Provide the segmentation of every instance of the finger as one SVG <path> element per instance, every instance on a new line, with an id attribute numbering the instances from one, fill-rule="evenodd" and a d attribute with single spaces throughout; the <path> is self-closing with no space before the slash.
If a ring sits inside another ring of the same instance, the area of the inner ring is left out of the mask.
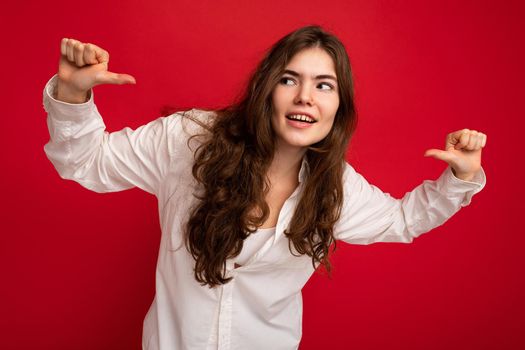
<path id="1" fill-rule="evenodd" d="M 483 148 L 483 135 L 482 133 L 478 133 L 478 141 L 476 145 L 476 149 L 480 149 Z"/>
<path id="2" fill-rule="evenodd" d="M 442 160 L 448 163 L 451 162 L 454 157 L 454 155 L 450 152 L 437 149 L 430 149 L 425 152 L 424 156 L 427 157 L 432 157 L 436 159 Z"/>
<path id="3" fill-rule="evenodd" d="M 455 143 L 456 145 L 456 141 L 454 137 L 453 133 L 451 133 L 447 135 L 445 145 L 445 150 L 449 150 L 454 149 Z"/>
<path id="4" fill-rule="evenodd" d="M 79 42 L 74 45 L 74 52 L 75 64 L 79 67 L 81 67 L 85 65 L 85 64 L 83 57 L 84 49 L 84 44 L 83 44 Z"/>
<path id="5" fill-rule="evenodd" d="M 474 150 L 478 150 L 482 148 L 482 143 L 483 139 L 481 134 L 479 133 L 480 134 L 476 135 L 476 141 L 475 145 Z"/>
<path id="6" fill-rule="evenodd" d="M 66 53 L 67 57 L 70 62 L 75 62 L 74 55 L 74 46 L 78 41 L 73 39 L 69 39 L 67 42 L 66 49 Z"/>
<path id="7" fill-rule="evenodd" d="M 96 45 L 91 43 L 88 43 L 85 45 L 89 47 L 90 56 L 91 55 L 95 58 L 96 62 L 94 63 L 98 63 L 109 62 L 109 54 L 107 51 Z"/>
<path id="8" fill-rule="evenodd" d="M 484 143 L 486 138 L 486 135 L 480 132 L 477 132 L 476 137 L 476 144 L 474 149 L 477 150 L 478 150 L 484 147 Z"/>
<path id="9" fill-rule="evenodd" d="M 98 63 L 102 63 L 104 62 L 109 63 L 109 53 L 105 50 L 99 47 L 96 47 L 95 51 L 95 55 L 98 62 Z"/>
<path id="10" fill-rule="evenodd" d="M 136 81 L 134 77 L 128 74 L 115 73 L 107 71 L 105 71 L 96 76 L 96 84 L 119 84 L 117 85 L 126 84 L 136 84 Z"/>
<path id="11" fill-rule="evenodd" d="M 68 38 L 62 38 L 60 46 L 61 54 L 62 55 L 66 56 L 67 54 L 67 44 Z"/>
<path id="12" fill-rule="evenodd" d="M 486 137 L 485 134 L 484 134 L 480 132 L 479 135 L 479 148 L 483 148 L 484 147 L 485 137 Z"/>
<path id="13" fill-rule="evenodd" d="M 483 134 L 483 138 L 482 147 L 485 147 L 487 140 L 487 135 Z"/>
<path id="14" fill-rule="evenodd" d="M 459 138 L 458 142 L 455 146 L 455 148 L 456 150 L 464 148 L 467 146 L 470 138 L 470 133 L 468 129 L 464 129 L 461 134 Z"/>
<path id="15" fill-rule="evenodd" d="M 467 129 L 461 129 L 448 134 L 446 138 L 446 143 L 445 150 L 456 150 L 460 143 L 461 139 L 461 137 L 464 133 L 470 131 Z"/>
<path id="16" fill-rule="evenodd" d="M 437 149 L 430 149 L 425 152 L 424 156 L 427 157 L 432 157 L 432 158 L 446 162 L 448 164 L 452 164 L 454 161 L 454 155 L 453 153 L 449 151 L 445 151 Z"/>
<path id="17" fill-rule="evenodd" d="M 88 43 L 87 43 L 84 48 L 83 57 L 85 63 L 88 64 L 95 64 L 99 63 L 96 58 L 95 45 Z"/>
<path id="18" fill-rule="evenodd" d="M 474 130 L 473 130 L 469 133 L 470 135 L 470 137 L 468 143 L 465 148 L 468 150 L 475 150 L 479 138 L 478 137 L 478 132 Z"/>

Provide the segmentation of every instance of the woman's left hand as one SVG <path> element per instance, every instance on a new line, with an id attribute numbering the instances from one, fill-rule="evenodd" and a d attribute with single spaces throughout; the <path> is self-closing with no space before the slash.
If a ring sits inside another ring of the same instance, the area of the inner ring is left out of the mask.
<path id="1" fill-rule="evenodd" d="M 444 161 L 450 165 L 455 176 L 460 179 L 467 181 L 473 180 L 474 175 L 481 169 L 481 156 L 482 148 L 486 146 L 487 136 L 480 132 L 468 129 L 462 129 L 448 134 L 446 138 L 445 150 L 433 149 L 427 150 L 424 155 L 439 159 Z"/>

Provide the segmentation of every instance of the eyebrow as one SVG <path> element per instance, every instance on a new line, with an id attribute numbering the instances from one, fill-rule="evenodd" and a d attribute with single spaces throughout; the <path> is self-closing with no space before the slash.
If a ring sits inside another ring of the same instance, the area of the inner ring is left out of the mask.
<path id="1" fill-rule="evenodd" d="M 335 76 L 327 74 L 321 74 L 323 75 L 318 75 L 314 77 L 312 77 L 316 80 L 326 79 L 330 79 L 336 82 L 337 82 L 337 80 Z M 301 77 L 302 75 L 292 70 L 287 69 L 283 72 L 289 74 L 295 77 Z"/>

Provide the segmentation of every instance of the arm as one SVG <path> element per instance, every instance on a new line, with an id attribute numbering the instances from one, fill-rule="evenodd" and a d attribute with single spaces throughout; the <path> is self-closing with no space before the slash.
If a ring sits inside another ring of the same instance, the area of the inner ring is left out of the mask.
<path id="1" fill-rule="evenodd" d="M 43 98 L 44 107 L 48 114 L 47 123 L 51 138 L 44 148 L 46 154 L 62 178 L 74 180 L 89 189 L 98 192 L 108 192 L 124 190 L 136 186 L 150 193 L 155 194 L 168 169 L 170 162 L 169 134 L 173 132 L 180 118 L 175 116 L 160 118 L 134 130 L 128 128 L 112 133 L 105 132 L 105 125 L 94 103 L 94 98 L 92 90 L 86 103 L 72 104 L 57 100 L 53 97 L 58 77 L 54 76 L 46 85 Z"/>
<path id="2" fill-rule="evenodd" d="M 402 199 L 395 199 L 375 186 L 368 183 L 364 177 L 355 171 L 353 167 L 348 164 L 344 174 L 345 197 L 340 219 L 335 228 L 335 238 L 353 244 L 369 244 L 377 242 L 397 242 L 410 243 L 418 236 L 442 224 L 463 207 L 471 203 L 472 196 L 484 188 L 486 181 L 484 170 L 480 168 L 471 181 L 465 181 L 455 177 L 449 165 L 437 180 L 426 180 L 412 191 L 405 194 Z"/>

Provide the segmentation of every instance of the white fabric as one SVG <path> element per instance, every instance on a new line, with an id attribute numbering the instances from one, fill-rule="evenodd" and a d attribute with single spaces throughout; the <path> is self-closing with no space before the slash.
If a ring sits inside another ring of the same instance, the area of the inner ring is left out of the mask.
<path id="1" fill-rule="evenodd" d="M 234 263 L 241 265 L 245 265 L 252 256 L 263 246 L 265 242 L 275 234 L 275 227 L 270 228 L 260 228 L 255 232 L 247 237 L 243 244 L 242 252 L 238 256 L 234 258 Z"/>
<path id="2" fill-rule="evenodd" d="M 242 252 L 238 256 L 234 258 L 234 264 L 245 265 L 249 260 L 264 244 L 267 240 L 271 238 L 275 233 L 275 227 L 270 228 L 260 228 L 255 232 L 247 237 L 243 244 Z M 209 349 L 217 349 L 218 345 L 218 336 L 219 316 L 219 312 L 218 308 L 216 308 L 213 319 L 214 319 L 209 341 L 208 346 Z"/>
<path id="3" fill-rule="evenodd" d="M 207 349 L 211 337 L 214 320 L 218 321 L 218 349 L 261 350 L 297 349 L 301 338 L 302 306 L 301 290 L 314 271 L 310 257 L 292 255 L 283 232 L 289 224 L 303 188 L 305 178 L 308 174 L 307 163 L 303 161 L 299 177 L 300 184 L 282 207 L 274 234 L 266 240 L 242 267 L 234 269 L 234 258 L 226 262 L 227 276 L 233 277 L 231 282 L 215 288 L 200 285 L 195 279 L 193 273 L 194 260 L 183 246 L 181 231 L 188 217 L 189 209 L 194 203 L 195 183 L 191 173 L 193 151 L 199 140 L 194 139 L 187 144 L 189 135 L 202 131 L 196 124 L 176 114 L 160 118 L 134 130 L 127 128 L 109 134 L 95 105 L 92 91 L 88 102 L 76 105 L 54 100 L 51 94 L 57 81 L 55 75 L 44 88 L 44 106 L 48 114 L 48 126 L 51 138 L 44 150 L 62 178 L 76 181 L 86 188 L 98 192 L 120 191 L 136 186 L 157 196 L 162 233 L 156 273 L 156 295 L 144 321 L 143 338 L 143 350 Z M 448 166 L 436 181 L 427 180 L 400 199 L 393 198 L 365 180 L 351 165 L 347 164 L 344 174 L 344 203 L 341 217 L 335 228 L 336 239 L 355 244 L 368 244 L 376 242 L 410 242 L 416 237 L 442 224 L 462 207 L 469 204 L 472 197 L 485 186 L 486 178 L 482 168 L 472 181 L 463 181 L 455 177 Z M 188 112 L 205 121 L 215 114 L 194 109 Z"/>

